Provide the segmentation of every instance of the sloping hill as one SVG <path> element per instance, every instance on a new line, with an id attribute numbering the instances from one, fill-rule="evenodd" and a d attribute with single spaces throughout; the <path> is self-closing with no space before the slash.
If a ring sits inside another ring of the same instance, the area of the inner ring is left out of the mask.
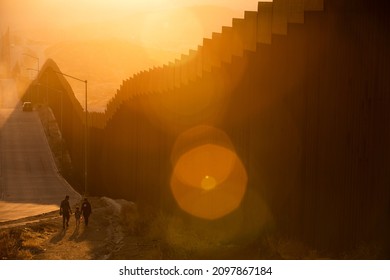
<path id="1" fill-rule="evenodd" d="M 55 60 L 63 72 L 79 78 L 88 80 L 89 104 L 92 111 L 98 111 L 103 110 L 107 101 L 115 94 L 117 89 L 124 78 L 130 76 L 134 73 L 152 67 L 159 62 L 152 57 L 169 60 L 174 58 L 177 54 L 155 49 L 146 49 L 140 46 L 124 40 L 116 39 L 74 41 L 69 41 L 56 44 L 46 50 L 46 56 Z M 81 101 L 84 97 L 84 84 L 68 79 L 77 97 Z"/>

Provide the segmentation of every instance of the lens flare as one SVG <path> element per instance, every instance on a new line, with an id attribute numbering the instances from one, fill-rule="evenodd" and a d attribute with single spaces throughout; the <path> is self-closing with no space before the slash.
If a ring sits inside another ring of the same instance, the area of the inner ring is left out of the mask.
<path id="1" fill-rule="evenodd" d="M 201 183 L 201 187 L 205 190 L 211 190 L 215 188 L 217 184 L 217 182 L 214 177 L 206 175 L 202 180 Z"/>
<path id="2" fill-rule="evenodd" d="M 210 220 L 214 220 L 227 215 L 239 207 L 246 191 L 247 179 L 246 171 L 241 161 L 235 152 L 231 147 L 231 143 L 226 134 L 217 129 L 205 126 L 201 126 L 191 130 L 180 137 L 178 142 L 175 146 L 176 149 L 173 162 L 174 166 L 173 173 L 171 177 L 171 191 L 177 203 L 181 209 L 190 214 L 197 217 Z M 193 148 L 191 143 L 196 144 Z"/>
<path id="3" fill-rule="evenodd" d="M 223 147 L 211 144 L 207 144 L 195 148 L 183 154 L 176 163 L 174 172 L 180 181 L 192 187 L 205 189 L 210 188 L 214 188 L 218 183 L 222 183 L 230 175 L 236 159 L 236 155 L 231 151 Z"/>

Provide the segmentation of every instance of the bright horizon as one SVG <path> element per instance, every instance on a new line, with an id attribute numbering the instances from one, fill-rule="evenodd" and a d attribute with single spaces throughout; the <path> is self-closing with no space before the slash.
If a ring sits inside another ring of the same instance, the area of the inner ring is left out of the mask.
<path id="1" fill-rule="evenodd" d="M 35 78 L 36 71 L 29 71 L 28 68 L 37 68 L 37 60 L 21 55 L 25 53 L 39 57 L 41 67 L 46 59 L 53 58 L 63 72 L 88 80 L 91 88 L 91 109 L 103 110 L 107 100 L 111 98 L 123 80 L 142 70 L 168 63 L 203 44 L 203 38 L 210 38 L 213 32 L 221 32 L 223 26 L 232 26 L 232 18 L 243 18 L 245 10 L 257 10 L 258 0 L 189 0 L 185 1 L 173 0 L 132 0 L 95 1 L 83 0 L 0 0 L 0 35 L 4 34 L 9 27 L 11 44 L 11 61 L 20 63 L 23 77 Z M 69 81 L 80 103 L 83 103 L 83 86 L 74 81 Z"/>
<path id="2" fill-rule="evenodd" d="M 87 24 L 105 22 L 115 22 L 133 18 L 146 17 L 154 17 L 169 12 L 174 9 L 181 9 L 196 6 L 213 6 L 221 8 L 221 13 L 225 13 L 227 8 L 236 12 L 237 17 L 243 16 L 243 12 L 247 10 L 257 10 L 257 0 L 189 0 L 185 1 L 171 0 L 133 0 L 130 2 L 126 0 L 100 1 L 78 0 L 80 1 L 46 0 L 1 0 L 0 5 L 0 29 L 3 33 L 9 26 L 11 31 L 18 32 L 37 29 L 49 30 L 52 29 L 60 29 Z M 181 22 L 177 22 L 177 28 L 180 27 Z M 261 0 L 264 2 L 269 2 L 272 0 Z M 221 22 L 221 26 L 227 23 Z"/>

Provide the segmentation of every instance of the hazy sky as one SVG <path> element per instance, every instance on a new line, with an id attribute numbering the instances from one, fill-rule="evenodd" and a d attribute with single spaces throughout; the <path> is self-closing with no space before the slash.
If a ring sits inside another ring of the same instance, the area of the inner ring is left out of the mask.
<path id="1" fill-rule="evenodd" d="M 64 72 L 88 79 L 92 94 L 101 102 L 103 94 L 108 99 L 123 79 L 129 77 L 136 72 L 154 66 L 169 62 L 201 44 L 204 37 L 211 37 L 211 32 L 221 32 L 223 25 L 231 26 L 233 17 L 243 17 L 246 10 L 257 10 L 258 0 L 99 0 L 0 0 L 0 35 L 10 28 L 12 46 L 11 61 L 20 61 L 25 75 L 35 76 L 36 72 L 25 70 L 29 68 L 37 68 L 37 60 L 21 54 L 26 53 L 39 57 L 41 67 L 47 58 L 53 58 Z M 77 87 L 81 85 L 74 81 L 69 81 L 77 97 L 79 92 L 83 93 L 83 88 L 78 92 Z M 132 46 L 127 44 L 139 45 L 143 51 L 143 55 Z"/>
<path id="2" fill-rule="evenodd" d="M 103 0 L 21 0 L 0 0 L 0 14 L 1 28 L 4 29 L 8 24 L 15 29 L 30 27 L 42 27 L 49 23 L 53 25 L 64 25 L 87 22 L 114 19 L 121 17 L 131 16 L 136 13 L 161 11 L 162 9 L 166 9 L 197 5 L 214 5 L 226 7 L 236 10 L 256 10 L 258 0 Z"/>
<path id="3" fill-rule="evenodd" d="M 24 38 L 49 44 L 61 41 L 72 40 L 85 40 L 98 38 L 119 38 L 137 42 L 147 47 L 158 47 L 173 51 L 182 51 L 190 46 L 195 46 L 201 42 L 201 38 L 211 36 L 211 32 L 220 32 L 222 25 L 231 25 L 231 17 L 243 17 L 245 10 L 257 10 L 258 0 L 99 0 L 0 0 L 0 30 L 2 34 L 9 27 L 12 34 Z M 213 6 L 213 9 L 193 10 L 194 6 Z M 164 46 L 164 41 L 169 43 Z M 173 50 L 172 45 L 177 49 Z"/>

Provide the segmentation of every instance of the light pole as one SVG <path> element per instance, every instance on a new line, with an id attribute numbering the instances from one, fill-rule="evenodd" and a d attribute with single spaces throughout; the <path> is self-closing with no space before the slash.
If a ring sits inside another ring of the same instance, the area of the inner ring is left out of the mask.
<path id="1" fill-rule="evenodd" d="M 88 195 L 87 194 L 88 180 L 88 169 L 87 171 L 88 163 L 88 158 L 87 160 L 88 152 L 87 154 L 88 148 L 88 116 L 87 97 L 87 80 L 83 80 L 67 74 L 58 71 L 52 70 L 56 73 L 76 80 L 85 83 L 85 127 L 84 154 L 84 170 L 85 174 L 84 185 L 84 196 Z"/>

